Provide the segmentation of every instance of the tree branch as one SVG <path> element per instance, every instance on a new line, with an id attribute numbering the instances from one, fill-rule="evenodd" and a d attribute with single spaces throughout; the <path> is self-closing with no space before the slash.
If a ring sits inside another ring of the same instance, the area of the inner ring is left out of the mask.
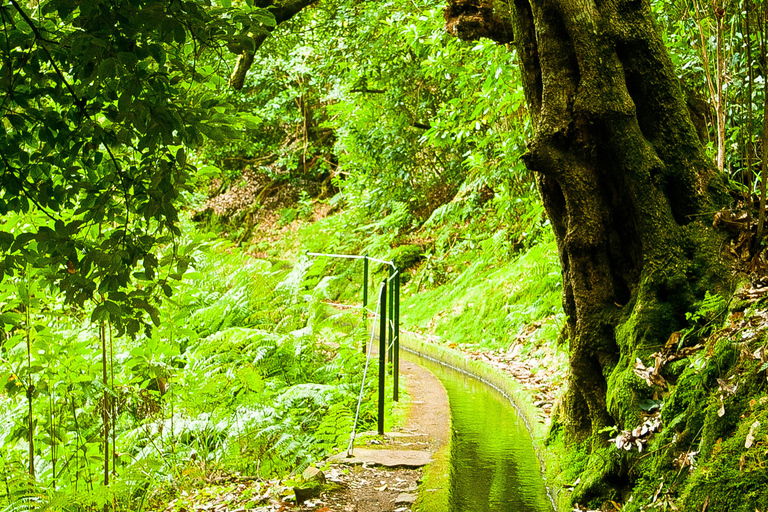
<path id="1" fill-rule="evenodd" d="M 55 71 L 71 95 L 74 99 L 74 103 L 85 112 L 85 105 L 78 97 L 72 86 L 69 83 L 59 68 L 56 62 L 47 47 L 43 43 L 39 46 L 43 49 Z M 44 42 L 52 42 L 45 38 L 44 38 L 34 23 L 15 0 L 10 0 L 11 3 L 34 33 L 36 38 Z"/>
<path id="2" fill-rule="evenodd" d="M 303 9 L 318 2 L 320 0 L 285 0 L 278 5 L 279 0 L 262 0 L 255 3 L 255 6 L 267 9 L 274 17 L 276 22 L 275 27 L 266 27 L 266 33 L 262 33 L 252 36 L 254 43 L 254 51 L 244 51 L 238 58 L 235 68 L 230 77 L 230 84 L 232 88 L 239 90 L 243 87 L 246 75 L 248 71 L 253 63 L 255 53 L 260 47 L 272 31 L 282 22 L 289 20 Z"/>

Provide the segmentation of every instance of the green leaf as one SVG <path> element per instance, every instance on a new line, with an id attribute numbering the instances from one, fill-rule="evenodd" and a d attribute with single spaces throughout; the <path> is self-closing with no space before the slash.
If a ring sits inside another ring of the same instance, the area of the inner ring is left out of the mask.
<path id="1" fill-rule="evenodd" d="M 148 49 L 150 54 L 159 66 L 164 66 L 166 61 L 166 52 L 162 45 L 154 43 L 150 45 Z"/>
<path id="2" fill-rule="evenodd" d="M 220 176 L 222 173 L 221 169 L 213 165 L 206 165 L 198 169 L 197 175 L 200 177 L 206 178 L 204 177 Z"/>
<path id="3" fill-rule="evenodd" d="M 22 320 L 22 314 L 8 312 L 0 314 L 0 325 L 4 324 L 7 325 L 19 325 Z"/>
<path id="4" fill-rule="evenodd" d="M 14 241 L 14 237 L 11 233 L 0 231 L 0 248 L 4 251 L 8 250 L 12 245 Z"/>
<path id="5" fill-rule="evenodd" d="M 91 315 L 91 322 L 96 323 L 103 321 L 108 320 L 109 316 L 109 312 L 105 305 L 102 304 L 97 306 L 94 310 Z"/>
<path id="6" fill-rule="evenodd" d="M 179 167 L 181 168 L 185 167 L 187 158 L 186 155 L 184 148 L 179 148 L 176 153 L 176 160 L 178 164 Z"/>
<path id="7" fill-rule="evenodd" d="M 261 120 L 259 117 L 249 113 L 241 113 L 239 117 L 244 121 L 246 128 L 254 130 L 261 128 Z"/>
<path id="8" fill-rule="evenodd" d="M 98 76 L 103 80 L 108 80 L 110 81 L 116 79 L 116 64 L 114 58 L 108 58 L 103 60 L 99 63 L 98 70 Z"/>
<path id="9" fill-rule="evenodd" d="M 150 316 L 154 325 L 158 327 L 161 325 L 158 309 L 148 304 L 145 308 L 148 313 Z"/>
<path id="10" fill-rule="evenodd" d="M 122 52 L 118 54 L 118 58 L 123 65 L 129 68 L 133 68 L 137 63 L 138 59 L 135 53 L 129 52 Z"/>
<path id="11" fill-rule="evenodd" d="M 118 102 L 118 108 L 120 112 L 125 113 L 129 110 L 132 102 L 133 96 L 130 90 L 125 90 L 120 96 Z"/>
<path id="12" fill-rule="evenodd" d="M 173 36 L 176 43 L 180 44 L 184 44 L 186 40 L 186 31 L 182 24 L 176 24 L 173 28 Z"/>
<path id="13" fill-rule="evenodd" d="M 116 303 L 112 301 L 108 300 L 103 303 L 110 316 L 113 320 L 118 319 L 122 316 L 122 311 L 120 306 Z"/>

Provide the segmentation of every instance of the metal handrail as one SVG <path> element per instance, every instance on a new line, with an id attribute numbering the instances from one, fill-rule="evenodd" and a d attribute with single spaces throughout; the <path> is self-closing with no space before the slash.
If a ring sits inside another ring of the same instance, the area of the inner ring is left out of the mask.
<path id="1" fill-rule="evenodd" d="M 370 360 L 370 352 L 376 332 L 372 329 L 368 352 L 366 356 L 366 363 L 364 369 L 355 415 L 352 432 L 351 433 L 346 455 L 348 458 L 352 457 L 352 453 L 354 448 L 354 442 L 356 433 L 357 425 L 359 418 L 359 413 L 364 391 L 364 387 Z M 378 308 L 374 315 L 379 315 Z M 384 288 L 385 284 L 381 284 L 382 288 Z"/>
<path id="2" fill-rule="evenodd" d="M 378 428 L 379 434 L 383 436 L 384 399 L 384 381 L 387 353 L 392 364 L 393 376 L 393 401 L 399 401 L 399 336 L 400 272 L 394 262 L 370 257 L 366 255 L 354 255 L 317 253 L 306 251 L 306 256 L 351 259 L 362 259 L 364 263 L 362 316 L 365 323 L 369 312 L 379 316 L 380 325 L 379 388 Z M 370 261 L 390 266 L 388 276 L 382 282 L 377 312 L 371 311 L 368 307 L 368 295 L 369 265 Z M 366 355 L 366 344 L 363 340 L 362 353 Z M 389 337 L 390 344 L 386 343 Z M 352 450 L 350 445 L 348 452 Z"/>
<path id="3" fill-rule="evenodd" d="M 372 257 L 365 255 L 346 255 L 340 254 L 320 253 L 316 253 L 307 251 L 305 254 L 308 256 L 320 256 L 336 258 L 355 259 L 365 259 L 392 267 L 393 269 L 397 270 L 396 266 L 393 261 L 384 260 Z"/>

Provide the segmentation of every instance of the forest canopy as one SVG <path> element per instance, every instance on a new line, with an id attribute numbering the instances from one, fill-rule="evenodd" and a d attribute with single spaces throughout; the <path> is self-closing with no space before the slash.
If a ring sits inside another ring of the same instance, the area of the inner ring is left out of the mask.
<path id="1" fill-rule="evenodd" d="M 624 499 L 634 491 L 641 454 L 617 451 L 609 438 L 644 423 L 649 413 L 640 404 L 669 402 L 663 439 L 701 440 L 703 456 L 717 460 L 716 439 L 725 432 L 746 431 L 733 407 L 725 428 L 712 419 L 728 396 L 717 383 L 737 371 L 765 372 L 761 358 L 744 370 L 725 347 L 694 369 L 677 368 L 667 381 L 697 382 L 720 393 L 710 416 L 682 414 L 704 398 L 646 384 L 640 367 L 665 347 L 664 360 L 685 359 L 722 323 L 740 278 L 768 269 L 764 247 L 768 150 L 768 3 L 756 0 L 579 2 L 574 0 L 496 2 L 483 0 L 355 0 L 9 0 L 0 5 L 0 328 L 4 415 L 14 427 L 2 446 L 5 476 L 24 474 L 43 488 L 75 492 L 96 480 L 97 458 L 122 451 L 105 470 L 104 487 L 130 462 L 164 465 L 150 447 L 144 421 L 175 410 L 168 383 L 175 378 L 185 402 L 180 436 L 173 431 L 162 450 L 205 445 L 214 457 L 237 466 L 235 451 L 274 454 L 265 472 L 291 471 L 337 444 L 349 422 L 353 374 L 360 368 L 351 339 L 324 323 L 321 299 L 353 296 L 355 286 L 321 276 L 326 268 L 296 257 L 295 249 L 366 254 L 398 261 L 415 295 L 461 280 L 534 254 L 557 270 L 543 270 L 524 307 L 513 289 L 497 307 L 500 339 L 515 339 L 532 326 L 569 354 L 568 387 L 553 415 L 551 438 L 584 459 L 573 500 Z M 233 409 L 258 433 L 253 445 L 227 436 Z M 161 470 L 145 482 L 122 482 L 132 490 L 120 496 L 128 510 Z M 705 498 L 697 475 L 687 490 L 700 510 Z M 60 461 L 56 450 L 69 438 L 83 443 Z M 338 340 L 344 362 L 329 356 L 323 347 Z M 312 419 L 306 426 L 290 410 L 296 403 Z M 229 386 L 226 403 L 215 405 L 214 395 Z M 213 241 L 204 230 L 232 240 L 232 246 Z M 296 266 L 289 270 L 275 262 L 290 255 Z M 292 227 L 314 221 L 304 237 Z M 194 379 L 210 380 L 210 388 L 195 388 Z M 348 278 L 353 267 L 333 267 Z M 751 393 L 764 393 L 756 378 Z"/>

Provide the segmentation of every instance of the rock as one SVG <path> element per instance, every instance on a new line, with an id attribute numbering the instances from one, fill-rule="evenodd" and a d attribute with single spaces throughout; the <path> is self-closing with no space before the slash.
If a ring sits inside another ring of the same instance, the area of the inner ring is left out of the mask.
<path id="1" fill-rule="evenodd" d="M 402 245 L 391 250 L 388 255 L 387 259 L 392 261 L 398 269 L 402 271 L 413 267 L 424 258 L 424 249 L 418 245 Z"/>
<path id="2" fill-rule="evenodd" d="M 395 498 L 394 503 L 397 504 L 413 504 L 417 498 L 417 494 L 407 493 L 401 493 Z"/>
<path id="3" fill-rule="evenodd" d="M 301 504 L 307 500 L 317 497 L 321 494 L 322 489 L 322 485 L 316 482 L 303 485 L 300 487 L 294 487 L 293 489 L 296 499 L 296 504 Z"/>
<path id="4" fill-rule="evenodd" d="M 308 466 L 302 474 L 302 478 L 304 482 L 314 482 L 325 483 L 326 479 L 325 474 L 320 470 L 312 466 Z"/>

